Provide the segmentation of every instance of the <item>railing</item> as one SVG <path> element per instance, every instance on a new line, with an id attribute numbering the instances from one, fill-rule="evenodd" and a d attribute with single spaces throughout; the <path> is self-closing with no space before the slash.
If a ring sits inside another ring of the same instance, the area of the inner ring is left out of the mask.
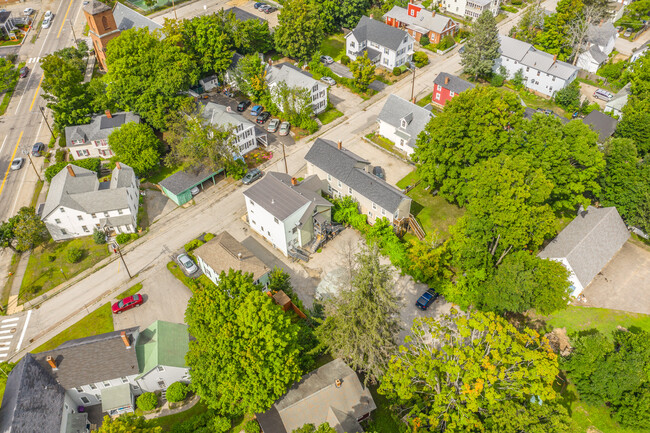
<path id="1" fill-rule="evenodd" d="M 408 229 L 421 241 L 424 239 L 426 235 L 423 229 L 415 217 L 411 214 L 409 214 L 408 219 Z"/>

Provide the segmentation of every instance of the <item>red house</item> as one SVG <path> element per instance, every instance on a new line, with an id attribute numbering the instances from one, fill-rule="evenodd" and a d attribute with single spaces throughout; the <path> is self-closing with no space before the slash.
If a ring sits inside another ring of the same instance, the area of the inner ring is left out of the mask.
<path id="1" fill-rule="evenodd" d="M 459 30 L 459 25 L 455 21 L 448 17 L 427 10 L 420 6 L 410 3 L 407 9 L 397 6 L 395 6 L 383 16 L 385 23 L 391 26 L 405 30 L 419 42 L 422 36 L 427 36 L 431 44 L 439 43 L 441 39 L 448 35 L 453 36 L 457 34 Z"/>
<path id="2" fill-rule="evenodd" d="M 458 94 L 464 91 L 475 87 L 473 84 L 456 76 L 442 72 L 435 78 L 432 95 L 432 103 L 442 107 L 451 99 Z"/>

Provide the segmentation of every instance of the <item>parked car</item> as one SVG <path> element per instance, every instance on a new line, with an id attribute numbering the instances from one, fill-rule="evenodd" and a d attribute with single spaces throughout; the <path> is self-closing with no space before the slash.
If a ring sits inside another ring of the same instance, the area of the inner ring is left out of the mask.
<path id="1" fill-rule="evenodd" d="M 273 118 L 269 123 L 267 127 L 267 131 L 273 133 L 277 131 L 280 124 L 280 120 L 276 118 Z"/>
<path id="2" fill-rule="evenodd" d="M 11 164 L 11 170 L 18 170 L 23 167 L 24 162 L 24 158 L 20 157 L 14 159 Z"/>
<path id="3" fill-rule="evenodd" d="M 266 4 L 261 2 L 257 2 L 254 4 L 254 8 L 257 9 L 258 9 L 262 6 Z"/>
<path id="4" fill-rule="evenodd" d="M 266 122 L 271 116 L 271 115 L 269 112 L 265 111 L 258 115 L 256 121 L 258 124 L 262 124 Z"/>
<path id="5" fill-rule="evenodd" d="M 262 5 L 258 8 L 259 11 L 264 12 L 269 8 L 272 7 L 266 4 L 264 4 Z"/>
<path id="6" fill-rule="evenodd" d="M 273 7 L 269 7 L 264 10 L 264 12 L 267 14 L 269 14 L 273 12 L 277 11 L 277 8 Z"/>
<path id="7" fill-rule="evenodd" d="M 39 142 L 38 142 L 33 145 L 32 150 L 31 152 L 33 156 L 38 157 L 42 156 L 42 152 L 45 147 L 43 143 Z"/>
<path id="8" fill-rule="evenodd" d="M 25 66 L 20 69 L 19 74 L 20 78 L 26 78 L 29 72 L 29 68 L 26 66 Z"/>
<path id="9" fill-rule="evenodd" d="M 325 55 L 321 55 L 320 57 L 320 61 L 325 64 L 331 64 L 334 62 L 332 58 L 332 57 Z"/>
<path id="10" fill-rule="evenodd" d="M 250 170 L 246 173 L 246 174 L 242 179 L 242 183 L 246 185 L 250 184 L 256 180 L 262 177 L 263 174 L 261 170 L 255 168 Z"/>
<path id="11" fill-rule="evenodd" d="M 597 89 L 594 93 L 594 97 L 605 101 L 609 101 L 613 98 L 613 94 L 605 90 L 601 89 Z"/>
<path id="12" fill-rule="evenodd" d="M 186 275 L 190 275 L 198 271 L 198 267 L 186 253 L 181 253 L 177 258 L 178 263 L 180 264 L 183 271 Z"/>
<path id="13" fill-rule="evenodd" d="M 255 105 L 251 110 L 251 113 L 249 113 L 253 116 L 258 116 L 264 110 L 263 106 L 259 105 Z"/>
<path id="14" fill-rule="evenodd" d="M 42 28 L 46 29 L 50 27 L 51 23 L 51 18 L 47 18 L 43 20 L 42 24 Z"/>
<path id="15" fill-rule="evenodd" d="M 383 180 L 385 180 L 385 173 L 383 169 L 379 166 L 375 166 L 373 169 L 373 174 L 379 178 Z"/>
<path id="16" fill-rule="evenodd" d="M 51 19 L 53 17 L 53 13 L 49 10 L 44 14 L 44 19 Z"/>
<path id="17" fill-rule="evenodd" d="M 422 310 L 427 310 L 428 308 L 439 296 L 432 288 L 430 288 L 419 297 L 414 305 Z"/>
<path id="18" fill-rule="evenodd" d="M 237 110 L 238 112 L 242 112 L 246 110 L 251 104 L 251 101 L 249 100 L 244 100 L 246 101 L 241 101 L 237 106 Z"/>
<path id="19" fill-rule="evenodd" d="M 200 190 L 198 186 L 194 186 L 190 191 L 192 196 L 195 196 L 199 194 L 200 192 Z"/>
<path id="20" fill-rule="evenodd" d="M 336 81 L 332 78 L 327 76 L 323 76 L 322 78 L 321 76 L 321 81 L 331 86 L 332 86 L 336 85 Z"/>
<path id="21" fill-rule="evenodd" d="M 630 37 L 633 31 L 633 29 L 631 28 L 627 28 L 624 34 L 624 37 Z"/>
<path id="22" fill-rule="evenodd" d="M 29 16 L 33 14 L 35 10 L 33 8 L 29 8 L 29 7 L 25 9 L 24 10 L 23 12 L 25 16 Z"/>
<path id="23" fill-rule="evenodd" d="M 281 123 L 279 128 L 279 132 L 278 132 L 280 136 L 285 136 L 289 134 L 290 128 L 291 126 L 289 122 L 285 121 Z"/>
<path id="24" fill-rule="evenodd" d="M 123 312 L 135 307 L 139 307 L 143 302 L 143 298 L 140 294 L 136 294 L 125 298 L 117 302 L 112 305 L 112 312 L 115 314 L 120 314 Z"/>

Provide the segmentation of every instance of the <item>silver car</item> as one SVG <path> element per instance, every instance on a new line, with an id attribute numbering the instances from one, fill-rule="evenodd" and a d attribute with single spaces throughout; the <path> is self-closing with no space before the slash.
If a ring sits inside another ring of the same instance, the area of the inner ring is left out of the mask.
<path id="1" fill-rule="evenodd" d="M 186 275 L 190 275 L 198 271 L 198 267 L 186 253 L 181 253 L 177 258 L 177 260 L 181 266 L 183 271 Z"/>
<path id="2" fill-rule="evenodd" d="M 267 127 L 267 131 L 272 133 L 276 132 L 280 123 L 280 120 L 276 118 L 273 118 L 269 123 Z"/>
<path id="3" fill-rule="evenodd" d="M 19 170 L 23 166 L 25 159 L 21 157 L 14 159 L 11 164 L 11 170 Z"/>
<path id="4" fill-rule="evenodd" d="M 328 76 L 323 76 L 321 79 L 321 81 L 331 86 L 332 86 L 336 85 L 336 81 L 332 78 Z"/>

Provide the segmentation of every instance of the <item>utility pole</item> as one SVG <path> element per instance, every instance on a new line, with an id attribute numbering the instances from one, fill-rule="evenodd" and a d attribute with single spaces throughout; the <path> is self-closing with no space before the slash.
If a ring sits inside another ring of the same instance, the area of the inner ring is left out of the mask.
<path id="1" fill-rule="evenodd" d="M 113 244 L 113 249 L 114 253 L 118 253 L 123 264 L 129 277 L 129 279 L 130 279 L 134 278 L 132 277 L 121 252 L 121 250 L 116 240 Z"/>
<path id="2" fill-rule="evenodd" d="M 412 67 L 412 72 L 413 76 L 412 81 L 411 102 L 414 103 L 415 103 L 414 96 L 414 89 L 415 77 L 415 73 L 416 69 L 414 64 Z"/>
<path id="3" fill-rule="evenodd" d="M 23 150 L 23 153 L 27 155 L 29 159 L 31 165 L 38 179 L 42 182 L 42 179 L 39 174 L 34 164 L 30 154 L 29 150 Z"/>
<path id="4" fill-rule="evenodd" d="M 173 9 L 176 21 L 178 19 L 177 16 L 176 10 L 175 8 L 175 4 L 174 0 L 172 0 Z"/>
<path id="5" fill-rule="evenodd" d="M 282 143 L 283 158 L 285 167 L 285 173 L 288 174 L 287 160 L 286 159 L 285 146 L 283 141 L 281 141 Z"/>
<path id="6" fill-rule="evenodd" d="M 44 109 L 43 107 L 39 105 L 39 108 L 43 118 L 45 121 L 47 126 L 50 131 L 52 136 L 54 135 L 49 123 L 45 115 L 44 114 Z"/>
<path id="7" fill-rule="evenodd" d="M 77 40 L 73 25 L 71 20 L 68 20 L 71 28 L 74 40 L 74 43 L 77 44 Z"/>

